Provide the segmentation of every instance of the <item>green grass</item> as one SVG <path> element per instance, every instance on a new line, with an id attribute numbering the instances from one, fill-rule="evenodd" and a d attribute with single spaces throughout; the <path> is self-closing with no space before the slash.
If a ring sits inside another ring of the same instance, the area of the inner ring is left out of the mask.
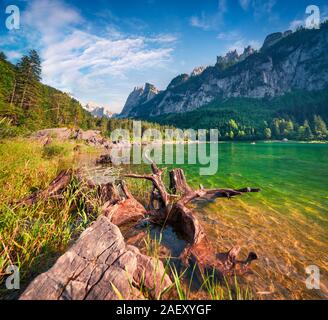
<path id="1" fill-rule="evenodd" d="M 25 139 L 16 139 L 14 140 L 0 142 L 0 275 L 0 296 L 9 298 L 4 283 L 6 277 L 5 270 L 11 264 L 18 266 L 20 270 L 21 288 L 25 287 L 31 279 L 49 268 L 61 254 L 65 252 L 71 240 L 75 239 L 90 223 L 98 213 L 96 209 L 93 217 L 87 214 L 85 205 L 90 197 L 85 193 L 81 200 L 80 194 L 83 189 L 76 181 L 72 180 L 64 195 L 64 200 L 47 200 L 41 201 L 30 207 L 15 206 L 14 201 L 23 198 L 35 191 L 46 188 L 61 170 L 74 168 L 74 143 L 62 143 L 53 147 L 56 152 L 49 152 L 50 148 L 46 149 L 36 142 Z"/>
<path id="2" fill-rule="evenodd" d="M 152 237 L 148 227 L 144 241 L 144 250 L 147 255 L 153 257 L 155 262 L 154 277 L 155 279 L 159 261 L 163 262 L 165 269 L 163 277 L 168 274 L 172 281 L 172 285 L 168 288 L 163 289 L 158 295 L 157 297 L 152 297 L 147 289 L 141 283 L 140 291 L 142 295 L 149 299 L 154 299 L 159 300 L 164 299 L 179 300 L 183 301 L 188 300 L 198 300 L 202 299 L 211 300 L 253 300 L 253 294 L 250 288 L 243 288 L 239 285 L 237 276 L 226 278 L 219 280 L 214 271 L 211 273 L 204 273 L 200 272 L 196 264 L 180 270 L 176 267 L 175 261 L 169 257 L 163 257 L 161 254 L 161 248 L 163 235 L 161 233 Z M 194 284 L 200 281 L 197 281 L 196 273 L 200 274 L 201 279 L 200 284 L 196 285 Z"/>

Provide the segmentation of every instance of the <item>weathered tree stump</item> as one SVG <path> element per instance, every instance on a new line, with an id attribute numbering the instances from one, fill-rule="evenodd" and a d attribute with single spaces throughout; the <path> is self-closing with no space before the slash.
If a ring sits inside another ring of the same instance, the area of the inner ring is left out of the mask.
<path id="1" fill-rule="evenodd" d="M 171 225 L 189 243 L 179 258 L 187 265 L 192 261 L 196 262 L 201 272 L 211 269 L 222 275 L 226 275 L 246 272 L 251 262 L 257 258 L 256 253 L 250 252 L 246 260 L 240 261 L 237 257 L 240 251 L 240 247 L 234 247 L 227 253 L 218 253 L 208 239 L 199 220 L 192 210 L 188 208 L 188 204 L 197 199 L 212 200 L 223 197 L 229 198 L 242 195 L 247 192 L 259 192 L 259 189 L 245 188 L 237 190 L 229 189 L 206 189 L 202 186 L 197 190 L 192 189 L 188 184 L 182 169 L 175 169 L 170 172 L 170 188 L 174 194 L 168 192 L 162 178 L 165 169 L 159 169 L 156 164 L 151 164 L 152 173 L 143 175 L 129 174 L 125 177 L 150 180 L 152 184 L 152 188 L 149 207 L 148 211 L 133 197 L 123 181 L 118 184 L 110 183 L 103 185 L 95 185 L 89 181 L 84 181 L 83 188 L 94 190 L 102 205 L 102 216 L 89 228 L 83 233 L 77 243 L 63 255 L 49 271 L 41 275 L 34 280 L 22 295 L 20 299 L 118 299 L 118 291 L 123 298 L 128 299 L 143 298 L 138 289 L 141 285 L 147 288 L 150 296 L 157 297 L 172 283 L 165 272 L 162 262 L 146 256 L 142 255 L 136 247 L 125 244 L 122 234 L 118 228 L 144 219 L 163 225 Z M 55 197 L 59 197 L 68 186 L 73 177 L 72 170 L 61 173 L 45 190 L 37 192 L 17 203 L 21 205 L 31 205 L 40 200 Z M 77 173 L 76 178 L 82 182 L 82 177 Z M 134 236 L 137 240 L 144 232 Z M 90 203 L 90 213 L 94 209 Z"/>
<path id="2" fill-rule="evenodd" d="M 147 288 L 151 296 L 157 297 L 172 284 L 165 272 L 162 263 L 141 254 L 137 248 L 125 244 L 124 239 L 118 227 L 111 223 L 107 217 L 101 216 L 95 223 L 84 232 L 76 243 L 62 256 L 58 260 L 50 270 L 40 275 L 32 282 L 21 296 L 20 300 L 105 300 L 132 299 L 144 299 L 139 289 L 141 285 Z"/>
<path id="3" fill-rule="evenodd" d="M 174 169 L 169 173 L 170 179 L 170 188 L 175 195 L 180 193 L 180 199 L 170 204 L 170 199 L 174 198 L 167 191 L 162 179 L 163 170 L 158 169 L 155 163 L 152 163 L 152 174 L 148 175 L 141 175 L 129 174 L 125 176 L 131 178 L 146 179 L 152 181 L 153 185 L 152 193 L 150 201 L 151 204 L 149 213 L 154 221 L 159 223 L 172 225 L 184 238 L 189 243 L 181 255 L 182 260 L 187 266 L 190 260 L 195 260 L 201 271 L 209 269 L 213 269 L 224 275 L 234 272 L 243 273 L 247 271 L 250 263 L 257 258 L 256 254 L 252 252 L 249 253 L 248 258 L 244 261 L 237 260 L 237 256 L 240 250 L 240 247 L 234 247 L 227 253 L 217 253 L 213 246 L 209 241 L 206 236 L 202 226 L 197 217 L 186 205 L 197 198 L 202 198 L 208 200 L 212 200 L 221 197 L 229 198 L 241 195 L 247 192 L 259 192 L 259 189 L 245 188 L 239 190 L 227 189 L 213 189 L 207 190 L 202 187 L 198 190 L 193 190 L 188 184 L 182 169 Z M 160 204 L 157 208 L 153 205 L 155 200 Z"/>
<path id="4" fill-rule="evenodd" d="M 145 208 L 135 199 L 129 191 L 124 182 L 121 182 L 120 186 L 124 195 L 123 197 L 120 196 L 117 189 L 115 185 L 111 183 L 102 188 L 106 190 L 107 196 L 107 200 L 103 206 L 102 212 L 105 216 L 109 218 L 111 222 L 118 226 L 138 221 L 142 219 L 146 216 L 147 212 Z M 109 193 L 108 189 L 112 190 Z"/>

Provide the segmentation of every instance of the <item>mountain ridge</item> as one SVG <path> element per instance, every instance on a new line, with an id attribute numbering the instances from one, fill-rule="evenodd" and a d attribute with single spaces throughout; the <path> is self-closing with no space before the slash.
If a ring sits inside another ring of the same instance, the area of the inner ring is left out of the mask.
<path id="1" fill-rule="evenodd" d="M 231 51 L 224 57 L 218 57 L 216 65 L 207 67 L 198 75 L 191 77 L 186 74 L 180 75 L 173 79 L 166 90 L 158 91 L 149 99 L 137 101 L 122 113 L 121 117 L 144 118 L 149 118 L 172 113 L 182 113 L 195 110 L 217 100 L 223 101 L 230 98 L 253 98 L 257 99 L 274 98 L 296 90 L 316 91 L 324 89 L 328 84 L 328 23 L 324 22 L 319 30 L 301 29 L 295 32 L 288 31 L 275 33 L 267 36 L 260 51 L 255 51 L 250 47 L 245 48 L 244 53 L 239 56 L 237 52 Z"/>

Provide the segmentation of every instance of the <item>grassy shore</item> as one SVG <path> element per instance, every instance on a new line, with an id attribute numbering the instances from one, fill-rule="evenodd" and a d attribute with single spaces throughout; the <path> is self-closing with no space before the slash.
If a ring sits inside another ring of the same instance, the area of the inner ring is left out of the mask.
<path id="1" fill-rule="evenodd" d="M 0 141 L 0 289 L 0 299 L 16 299 L 34 277 L 47 270 L 53 265 L 57 258 L 65 252 L 69 246 L 97 217 L 99 213 L 99 207 L 97 202 L 93 203 L 95 210 L 92 215 L 86 213 L 85 200 L 95 201 L 93 195 L 85 194 L 83 199 L 76 195 L 82 191 L 81 186 L 73 179 L 64 195 L 64 200 L 41 200 L 29 208 L 16 205 L 15 201 L 23 198 L 35 191 L 45 189 L 49 184 L 62 170 L 71 169 L 76 169 L 76 142 L 54 142 L 50 145 L 45 147 L 38 142 L 22 138 L 17 139 L 5 140 Z M 184 300 L 189 299 L 252 299 L 249 291 L 241 291 L 236 280 L 220 284 L 216 283 L 212 275 L 206 275 L 201 286 L 196 292 L 191 290 L 193 279 L 193 271 L 184 269 L 177 271 L 174 264 L 170 262 L 170 257 L 163 257 L 160 253 L 161 237 L 152 239 L 149 234 L 144 241 L 144 253 L 164 262 L 167 266 L 166 270 L 173 282 L 169 295 L 170 299 Z M 14 291 L 5 290 L 6 268 L 10 265 L 17 265 L 20 271 L 20 290 Z M 146 204 L 149 196 L 150 184 L 143 181 L 133 181 L 128 179 L 128 186 L 137 199 Z M 81 144 L 79 153 L 90 153 L 96 150 Z"/>
<path id="2" fill-rule="evenodd" d="M 39 143 L 27 139 L 19 138 L 19 139 L 0 141 L 0 277 L 0 297 L 15 298 L 18 292 L 13 291 L 9 297 L 4 284 L 7 265 L 17 265 L 20 270 L 21 287 L 25 287 L 34 276 L 48 269 L 54 262 L 67 248 L 71 240 L 77 237 L 89 224 L 93 217 L 87 216 L 82 203 L 76 203 L 76 196 L 79 186 L 73 181 L 64 196 L 64 201 L 41 201 L 30 207 L 19 207 L 13 203 L 17 200 L 23 198 L 35 191 L 46 188 L 61 170 L 75 167 L 75 154 L 73 150 L 76 144 L 69 142 L 54 143 L 50 146 L 44 147 Z M 91 152 L 88 147 L 82 145 L 83 152 Z"/>

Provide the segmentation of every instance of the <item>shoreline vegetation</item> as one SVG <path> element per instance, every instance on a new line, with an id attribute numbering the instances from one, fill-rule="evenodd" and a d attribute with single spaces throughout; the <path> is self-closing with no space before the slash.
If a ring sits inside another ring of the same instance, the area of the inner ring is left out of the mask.
<path id="1" fill-rule="evenodd" d="M 48 144 L 37 140 L 22 138 L 17 138 L 9 140 L 2 140 L 0 144 L 0 158 L 2 165 L 0 172 L 0 204 L 0 278 L 1 288 L 4 288 L 4 283 L 7 276 L 6 269 L 8 265 L 17 265 L 20 271 L 21 283 L 21 291 L 14 291 L 0 290 L 0 296 L 5 299 L 17 299 L 29 283 L 38 275 L 48 270 L 62 254 L 75 243 L 81 234 L 97 220 L 103 209 L 103 204 L 100 198 L 95 196 L 94 191 L 87 191 L 84 186 L 73 177 L 61 194 L 52 198 L 40 197 L 30 205 L 20 205 L 17 200 L 25 198 L 31 194 L 37 194 L 46 188 L 60 172 L 79 171 L 76 165 L 76 157 L 82 153 L 94 153 L 98 154 L 99 150 L 78 141 L 59 141 L 54 139 Z M 191 269 L 180 269 L 175 265 L 167 265 L 170 256 L 163 257 L 161 250 L 161 236 L 152 238 L 147 228 L 144 238 L 142 252 L 154 258 L 157 264 L 164 263 L 165 274 L 170 276 L 172 280 L 170 291 L 170 299 L 198 299 L 202 297 L 206 299 L 252 299 L 251 290 L 247 288 L 245 292 L 239 287 L 237 278 L 227 279 L 219 283 L 212 274 L 203 275 L 202 283 L 198 287 L 197 293 L 191 292 L 192 278 L 187 277 Z M 140 186 L 145 187 L 144 183 L 128 183 L 129 188 L 144 200 L 148 198 L 149 194 L 145 189 L 140 193 Z M 147 289 L 141 285 L 139 290 L 144 293 L 144 298 L 155 298 L 142 291 Z M 121 295 L 114 289 L 118 300 Z"/>
<path id="2" fill-rule="evenodd" d="M 148 129 L 155 129 L 162 133 L 167 129 L 203 129 L 209 131 L 214 128 L 219 129 L 219 141 L 257 141 L 268 140 L 327 141 L 328 134 L 327 125 L 327 118 L 324 109 L 327 97 L 327 89 L 320 92 L 296 92 L 288 94 L 278 101 L 272 102 L 265 100 L 240 99 L 225 101 L 222 105 L 214 101 L 211 106 L 204 107 L 187 113 L 169 114 L 160 117 L 140 119 L 142 132 Z M 103 136 L 108 138 L 113 131 L 118 128 L 132 132 L 134 119 L 124 118 L 96 118 L 86 111 L 79 102 L 68 94 L 41 83 L 41 60 L 36 50 L 31 50 L 28 54 L 23 56 L 15 66 L 9 62 L 4 54 L 0 51 L 0 138 L 8 138 L 31 134 L 33 132 L 47 128 L 66 127 L 87 130 L 99 130 Z M 297 118 L 294 111 L 299 108 L 303 111 L 303 116 Z M 260 115 L 254 119 L 249 119 L 249 115 Z M 263 108 L 271 110 L 272 114 L 263 111 Z M 281 105 L 287 108 L 281 110 Z"/>
<path id="3" fill-rule="evenodd" d="M 100 135 L 99 139 L 105 146 L 99 143 L 84 132 L 80 130 L 78 135 L 73 138 L 69 135 L 67 139 L 59 139 L 54 135 L 46 136 L 35 133 L 33 138 L 20 137 L 0 140 L 0 160 L 2 164 L 0 171 L 0 277 L 1 288 L 3 288 L 6 277 L 6 269 L 9 264 L 17 265 L 21 271 L 21 291 L 10 292 L 0 289 L 0 296 L 6 299 L 17 299 L 29 283 L 38 275 L 48 270 L 62 254 L 75 243 L 81 234 L 96 221 L 104 207 L 98 197 L 95 199 L 93 192 L 86 191 L 76 179 L 72 179 L 66 191 L 57 199 L 40 199 L 30 207 L 20 207 L 15 201 L 46 188 L 60 172 L 70 170 L 75 171 L 79 169 L 77 159 L 81 154 L 94 154 L 98 157 L 106 147 L 106 141 Z M 196 291 L 191 289 L 192 269 L 180 269 L 175 265 L 167 266 L 167 252 L 161 250 L 162 233 L 154 235 L 147 229 L 142 242 L 141 253 L 155 258 L 163 263 L 165 271 L 171 278 L 173 286 L 171 299 L 253 299 L 260 298 L 252 291 L 251 287 L 239 287 L 239 278 L 226 279 L 222 282 L 218 283 L 211 274 L 205 275 Z M 143 205 L 150 198 L 149 185 L 141 181 L 131 181 L 127 180 L 127 187 Z M 88 203 L 92 204 L 93 210 L 91 215 L 88 211 Z M 322 143 L 322 141 L 305 142 L 295 141 L 299 143 Z M 280 141 L 263 141 L 267 143 L 283 143 Z M 120 176 L 119 170 L 112 174 Z"/>

